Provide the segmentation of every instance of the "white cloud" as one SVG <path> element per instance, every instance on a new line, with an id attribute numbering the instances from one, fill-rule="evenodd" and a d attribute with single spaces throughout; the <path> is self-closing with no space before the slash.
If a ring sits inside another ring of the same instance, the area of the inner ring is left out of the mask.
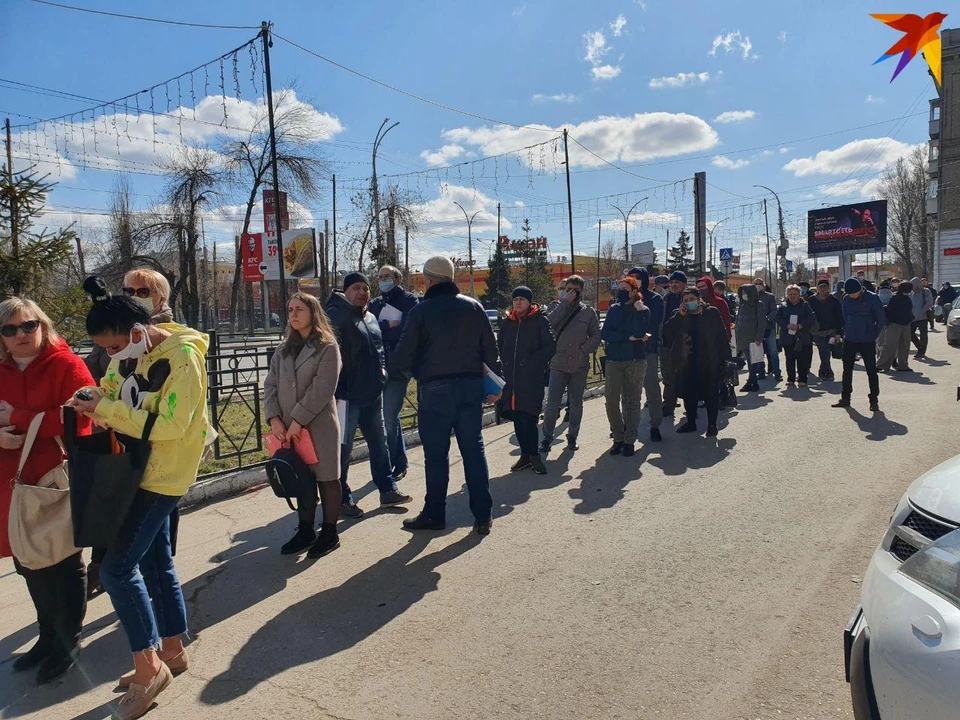
<path id="1" fill-rule="evenodd" d="M 753 47 L 749 36 L 743 36 L 739 30 L 723 35 L 718 35 L 714 38 L 711 49 L 708 53 L 711 56 L 716 56 L 718 49 L 722 48 L 727 53 L 739 51 L 742 55 L 742 60 L 755 60 L 759 57 L 751 52 Z"/>
<path id="2" fill-rule="evenodd" d="M 523 201 L 517 200 L 519 201 L 514 201 L 514 206 L 517 207 L 525 207 L 525 203 Z"/>
<path id="3" fill-rule="evenodd" d="M 647 6 L 645 1 L 643 0 L 633 0 L 635 4 L 637 4 L 641 9 L 645 11 L 647 10 Z"/>
<path id="4" fill-rule="evenodd" d="M 778 150 L 780 154 L 786 154 L 793 148 L 786 147 L 782 147 Z"/>
<path id="5" fill-rule="evenodd" d="M 631 214 L 629 223 L 627 227 L 632 232 L 637 232 L 640 227 L 644 225 L 672 225 L 679 224 L 682 220 L 682 216 L 676 213 L 664 212 L 659 212 L 647 210 L 641 213 L 636 213 Z M 622 229 L 624 222 L 622 217 L 603 219 L 603 229 Z M 597 228 L 597 224 L 593 223 L 592 228 Z"/>
<path id="6" fill-rule="evenodd" d="M 671 88 L 681 88 L 690 85 L 704 84 L 711 79 L 709 72 L 694 73 L 679 73 L 674 76 L 669 76 L 651 79 L 648 84 L 650 88 L 654 89 Z"/>
<path id="7" fill-rule="evenodd" d="M 434 151 L 424 150 L 419 156 L 431 167 L 437 167 L 449 164 L 452 161 L 463 155 L 465 148 L 459 145 L 453 144 L 447 144 L 442 146 L 439 150 Z"/>
<path id="8" fill-rule="evenodd" d="M 714 119 L 714 122 L 724 124 L 741 122 L 755 117 L 755 111 L 751 110 L 747 110 L 743 111 L 727 111 L 722 113 Z"/>
<path id="9" fill-rule="evenodd" d="M 548 101 L 564 103 L 573 103 L 577 102 L 581 99 L 578 95 L 571 93 L 561 93 L 550 95 L 539 93 L 532 96 L 532 100 L 536 102 L 546 102 Z"/>
<path id="10" fill-rule="evenodd" d="M 767 149 L 769 150 L 765 150 L 761 153 L 761 157 L 766 158 L 774 155 L 774 151 Z"/>
<path id="11" fill-rule="evenodd" d="M 614 22 L 610 23 L 610 28 L 615 37 L 619 37 L 624 33 L 624 28 L 627 24 L 627 19 L 621 12 L 617 17 Z"/>
<path id="12" fill-rule="evenodd" d="M 835 184 L 819 186 L 818 190 L 825 196 L 839 198 L 858 196 L 864 198 L 871 198 L 876 196 L 879 186 L 880 178 L 874 178 L 866 181 L 856 178 L 851 178 Z"/>
<path id="13" fill-rule="evenodd" d="M 860 170 L 881 170 L 887 165 L 908 154 L 915 146 L 886 137 L 855 140 L 833 150 L 822 150 L 812 157 L 796 158 L 787 163 L 783 169 L 792 172 L 798 177 L 802 177 L 817 174 L 837 175 L 850 173 Z"/>
<path id="14" fill-rule="evenodd" d="M 593 76 L 594 80 L 610 80 L 618 77 L 621 73 L 621 66 L 602 65 L 602 66 L 590 68 Z"/>
<path id="15" fill-rule="evenodd" d="M 635 114 L 631 116 L 602 116 L 576 124 L 570 124 L 565 126 L 576 139 L 604 158 L 611 161 L 636 162 L 706 150 L 716 146 L 720 140 L 716 132 L 704 119 L 685 113 L 652 112 Z M 483 126 L 476 128 L 462 127 L 446 131 L 442 134 L 445 141 L 478 148 L 484 156 L 496 155 L 543 141 L 549 134 L 533 128 L 540 128 L 558 133 L 563 129 L 544 125 L 535 125 L 525 128 L 498 125 L 493 127 Z M 570 159 L 572 166 L 595 167 L 604 162 L 571 142 Z"/>
<path id="16" fill-rule="evenodd" d="M 439 185 L 439 196 L 417 207 L 425 217 L 421 228 L 426 232 L 449 232 L 461 229 L 466 233 L 466 226 L 463 211 L 453 203 L 459 202 L 470 215 L 477 211 L 472 227 L 475 235 L 485 231 L 493 230 L 495 235 L 497 224 L 497 200 L 471 188 L 447 183 Z M 501 230 L 510 229 L 513 225 L 505 218 L 501 218 Z"/>
<path id="17" fill-rule="evenodd" d="M 866 104 L 881 104 L 885 102 L 885 98 L 881 97 L 874 96 L 869 93 L 865 100 Z"/>
<path id="18" fill-rule="evenodd" d="M 511 14 L 513 17 L 517 17 L 522 16 L 526 8 L 526 4 L 516 7 Z"/>
<path id="19" fill-rule="evenodd" d="M 611 48 L 607 44 L 605 36 L 603 32 L 599 30 L 585 33 L 583 37 L 585 48 L 584 60 L 593 65 L 598 65 L 603 62 L 603 57 L 610 52 Z"/>
<path id="20" fill-rule="evenodd" d="M 723 169 L 735 170 L 743 168 L 749 165 L 750 161 L 744 159 L 732 160 L 724 155 L 720 155 L 712 159 L 712 164 L 716 167 Z"/>
<path id="21" fill-rule="evenodd" d="M 785 43 L 787 39 L 787 31 L 785 30 L 781 30 L 778 36 L 778 40 Z"/>

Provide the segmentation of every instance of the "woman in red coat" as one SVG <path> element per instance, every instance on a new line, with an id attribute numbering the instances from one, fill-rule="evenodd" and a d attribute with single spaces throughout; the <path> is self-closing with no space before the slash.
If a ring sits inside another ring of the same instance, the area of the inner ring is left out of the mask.
<path id="1" fill-rule="evenodd" d="M 0 303 L 0 462 L 0 557 L 11 557 L 8 522 L 12 491 L 10 480 L 16 474 L 25 434 L 34 416 L 40 412 L 45 413 L 34 445 L 21 476 L 21 483 L 34 484 L 64 460 L 56 438 L 64 434 L 60 408 L 78 389 L 92 384 L 92 378 L 84 363 L 56 333 L 48 316 L 31 300 L 12 297 Z M 49 568 L 31 570 L 14 561 L 18 573 L 23 576 L 37 611 L 40 638 L 32 648 L 13 662 L 13 669 L 20 672 L 40 665 L 36 681 L 42 685 L 59 677 L 73 666 L 86 607 L 86 574 L 81 553 L 77 553 Z M 89 432 L 89 420 L 80 415 L 77 420 L 84 433 Z"/>

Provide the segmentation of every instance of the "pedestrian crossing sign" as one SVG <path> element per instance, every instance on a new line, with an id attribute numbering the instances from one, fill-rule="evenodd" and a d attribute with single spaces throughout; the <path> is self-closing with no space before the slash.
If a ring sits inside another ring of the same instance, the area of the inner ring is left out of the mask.
<path id="1" fill-rule="evenodd" d="M 720 262 L 733 262 L 733 248 L 721 248 L 719 252 L 720 252 Z"/>

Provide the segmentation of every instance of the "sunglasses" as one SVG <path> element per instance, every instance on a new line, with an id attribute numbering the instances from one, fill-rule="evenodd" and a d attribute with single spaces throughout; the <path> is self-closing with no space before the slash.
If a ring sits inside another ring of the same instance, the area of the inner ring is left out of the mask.
<path id="1" fill-rule="evenodd" d="M 152 291 L 148 288 L 140 288 L 124 287 L 122 290 L 125 295 L 132 297 L 135 295 L 140 298 L 145 299 L 149 297 Z"/>
<path id="2" fill-rule="evenodd" d="M 30 320 L 17 325 L 11 324 L 3 325 L 0 333 L 3 337 L 12 338 L 16 336 L 18 330 L 23 331 L 25 335 L 30 335 L 37 331 L 40 325 L 40 322 L 36 320 Z"/>

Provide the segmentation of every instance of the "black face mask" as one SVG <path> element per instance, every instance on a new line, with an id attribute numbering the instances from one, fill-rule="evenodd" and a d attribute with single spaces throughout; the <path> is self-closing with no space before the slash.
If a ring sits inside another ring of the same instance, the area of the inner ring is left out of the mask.
<path id="1" fill-rule="evenodd" d="M 630 296 L 629 291 L 625 290 L 617 290 L 617 302 L 623 304 L 629 302 Z"/>

